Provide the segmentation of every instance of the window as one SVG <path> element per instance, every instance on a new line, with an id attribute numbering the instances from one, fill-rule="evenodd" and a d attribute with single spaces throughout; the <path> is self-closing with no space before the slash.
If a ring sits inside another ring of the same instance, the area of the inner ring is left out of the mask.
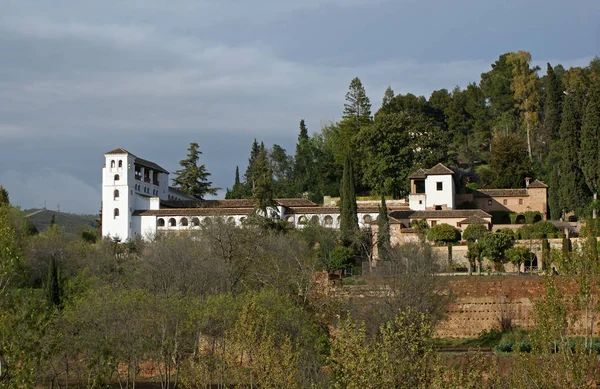
<path id="1" fill-rule="evenodd" d="M 311 223 L 315 224 L 315 225 L 319 224 L 319 220 L 318 216 L 314 215 L 316 216 L 312 216 L 311 219 Z"/>
<path id="2" fill-rule="evenodd" d="M 423 204 L 423 200 L 419 200 L 419 205 L 422 205 Z"/>
<path id="3" fill-rule="evenodd" d="M 192 226 L 197 227 L 200 225 L 200 221 L 199 218 L 195 217 L 192 220 Z"/>
<path id="4" fill-rule="evenodd" d="M 157 221 L 157 226 L 160 227 L 164 227 L 165 225 L 165 220 L 163 218 L 159 218 Z"/>
<path id="5" fill-rule="evenodd" d="M 121 160 L 119 160 L 118 165 L 119 168 L 122 168 L 123 166 L 123 161 Z"/>
<path id="6" fill-rule="evenodd" d="M 118 200 L 120 195 L 119 190 L 114 190 L 113 196 L 114 194 L 114 200 Z"/>
<path id="7" fill-rule="evenodd" d="M 115 174 L 114 177 L 114 181 L 118 181 L 120 180 L 120 176 L 117 174 Z"/>
<path id="8" fill-rule="evenodd" d="M 169 226 L 171 227 L 175 227 L 176 225 L 176 220 L 174 218 L 170 218 L 169 221 Z"/>
<path id="9" fill-rule="evenodd" d="M 115 161 L 113 160 L 111 160 L 110 167 L 113 168 L 115 167 Z"/>
<path id="10" fill-rule="evenodd" d="M 305 216 L 301 216 L 298 220 L 298 224 L 303 225 L 307 224 L 308 221 L 306 217 Z"/>
<path id="11" fill-rule="evenodd" d="M 116 208 L 114 210 L 114 217 L 115 219 L 119 217 L 119 210 L 120 209 Z"/>
<path id="12" fill-rule="evenodd" d="M 233 217 L 229 217 L 227 220 L 228 223 L 236 225 L 235 224 L 235 218 Z"/>
<path id="13" fill-rule="evenodd" d="M 442 206 L 441 205 L 437 205 L 433 208 L 436 210 L 442 210 Z"/>
<path id="14" fill-rule="evenodd" d="M 436 187 L 437 191 L 442 191 L 443 189 L 443 182 L 436 182 Z"/>
<path id="15" fill-rule="evenodd" d="M 372 217 L 369 215 L 365 215 L 363 218 L 363 222 L 366 224 L 370 224 L 372 221 Z"/>
<path id="16" fill-rule="evenodd" d="M 180 221 L 180 226 L 182 226 L 187 227 L 188 225 L 188 219 L 186 218 L 182 218 Z"/>
<path id="17" fill-rule="evenodd" d="M 492 200 L 490 200 L 492 199 L 488 200 L 488 206 L 491 206 L 492 204 Z"/>
<path id="18" fill-rule="evenodd" d="M 519 205 L 523 205 L 523 199 L 519 199 Z"/>
<path id="19" fill-rule="evenodd" d="M 438 221 L 433 220 L 432 222 L 431 220 L 431 227 L 432 227 L 436 226 L 437 222 Z"/>
<path id="20" fill-rule="evenodd" d="M 333 224 L 333 217 L 328 215 L 329 216 L 325 216 L 324 220 L 324 224 L 327 226 L 332 226 Z"/>
<path id="21" fill-rule="evenodd" d="M 416 180 L 414 181 L 415 187 L 415 191 L 418 195 L 419 194 L 425 193 L 425 180 Z"/>
<path id="22" fill-rule="evenodd" d="M 503 205 L 505 205 L 506 207 L 507 203 L 507 199 L 504 199 L 503 201 Z"/>

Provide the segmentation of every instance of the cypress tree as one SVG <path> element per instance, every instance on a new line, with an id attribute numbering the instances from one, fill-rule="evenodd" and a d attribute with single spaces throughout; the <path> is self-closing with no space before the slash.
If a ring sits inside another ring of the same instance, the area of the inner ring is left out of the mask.
<path id="1" fill-rule="evenodd" d="M 562 95 L 563 96 L 561 85 L 551 65 L 547 62 L 547 75 L 545 79 L 544 113 L 543 132 L 544 141 L 547 147 L 548 147 L 559 139 L 559 131 L 561 123 Z"/>
<path id="2" fill-rule="evenodd" d="M 252 197 L 255 201 L 255 205 L 257 210 L 261 211 L 263 216 L 268 217 L 267 210 L 268 207 L 274 204 L 273 197 L 273 178 L 264 144 L 261 143 L 261 147 L 257 158 L 254 164 L 253 170 L 254 186 L 252 192 Z"/>
<path id="3" fill-rule="evenodd" d="M 52 213 L 51 219 L 50 222 L 50 227 L 54 226 L 55 225 L 56 225 L 55 217 L 55 213 Z"/>
<path id="4" fill-rule="evenodd" d="M 587 186 L 582 172 L 579 165 L 579 156 L 581 128 L 581 115 L 580 98 L 574 93 L 569 93 L 566 98 L 564 104 L 560 129 L 560 140 L 561 150 L 559 168 L 559 197 L 561 209 L 568 211 L 574 211 L 578 213 L 582 211 L 589 201 L 591 194 Z"/>
<path id="5" fill-rule="evenodd" d="M 590 99 L 587 105 L 584 116 L 581 131 L 581 142 L 579 164 L 584 175 L 586 183 L 589 189 L 593 194 L 594 200 L 597 200 L 597 196 L 600 183 L 600 108 L 599 95 L 600 91 L 590 93 Z M 594 207 L 594 218 L 596 218 L 596 212 Z"/>
<path id="6" fill-rule="evenodd" d="M 301 119 L 300 124 L 300 131 L 298 136 L 298 140 L 299 144 L 302 140 L 307 140 L 309 139 L 308 134 L 308 130 L 305 124 L 305 123 L 304 119 Z"/>
<path id="7" fill-rule="evenodd" d="M 296 145 L 296 149 L 294 161 L 294 179 L 297 192 L 301 194 L 308 191 L 315 179 L 313 172 L 314 168 L 311 147 L 310 140 L 308 136 L 308 130 L 303 119 L 300 122 L 300 131 L 298 137 L 298 142 Z"/>
<path id="8" fill-rule="evenodd" d="M 240 181 L 239 171 L 239 167 L 237 165 L 236 167 L 234 183 L 234 184 L 231 190 L 227 190 L 225 198 L 228 199 L 239 199 L 243 198 L 245 190 L 243 185 Z"/>
<path id="9" fill-rule="evenodd" d="M 245 176 L 245 180 L 246 192 L 251 194 L 254 189 L 255 185 L 255 164 L 259 157 L 261 151 L 261 147 L 255 138 L 254 140 L 251 149 L 250 157 L 248 162 L 248 166 L 246 170 Z M 265 145 L 261 142 L 263 150 Z"/>
<path id="10" fill-rule="evenodd" d="M 348 247 L 352 244 L 359 228 L 358 224 L 357 207 L 355 189 L 354 178 L 351 159 L 348 154 L 345 159 L 340 192 L 340 224 L 341 240 L 343 245 Z"/>
<path id="11" fill-rule="evenodd" d="M 378 227 L 377 245 L 379 256 L 379 258 L 384 260 L 388 258 L 387 257 L 388 252 L 391 247 L 390 236 L 390 231 L 389 220 L 385 196 L 381 195 L 381 203 L 378 208 L 379 213 L 377 221 Z"/>
<path id="12" fill-rule="evenodd" d="M 10 205 L 9 196 L 8 192 L 1 184 L 0 187 L 0 207 L 4 205 Z"/>
<path id="13" fill-rule="evenodd" d="M 550 215 L 551 219 L 556 220 L 560 219 L 562 212 L 559 191 L 560 180 L 559 179 L 559 167 L 555 165 L 550 167 L 549 185 L 548 194 L 548 205 L 550 209 Z"/>
<path id="14" fill-rule="evenodd" d="M 48 272 L 47 280 L 46 301 L 48 308 L 51 308 L 55 307 L 61 309 L 61 290 L 59 270 L 54 257 L 52 257 L 49 265 Z"/>

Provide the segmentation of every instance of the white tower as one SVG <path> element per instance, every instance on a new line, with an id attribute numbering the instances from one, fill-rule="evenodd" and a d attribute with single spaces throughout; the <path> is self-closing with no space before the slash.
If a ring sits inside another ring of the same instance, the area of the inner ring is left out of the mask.
<path id="1" fill-rule="evenodd" d="M 132 228 L 132 214 L 134 210 L 134 194 L 132 189 L 134 186 L 134 168 L 135 156 L 129 153 L 126 150 L 118 148 L 105 154 L 105 163 L 103 168 L 102 187 L 102 235 L 117 238 L 124 242 L 133 237 Z"/>

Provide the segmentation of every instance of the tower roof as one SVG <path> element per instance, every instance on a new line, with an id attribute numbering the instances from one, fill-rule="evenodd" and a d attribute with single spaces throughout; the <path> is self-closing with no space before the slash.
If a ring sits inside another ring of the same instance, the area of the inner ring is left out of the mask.
<path id="1" fill-rule="evenodd" d="M 133 155 L 134 154 L 130 153 L 126 150 L 122 148 L 119 148 L 112 150 L 106 153 L 105 154 L 105 155 L 118 154 L 129 154 Z"/>
<path id="2" fill-rule="evenodd" d="M 426 173 L 428 175 L 453 175 L 454 173 L 453 171 L 441 163 L 439 163 L 433 167 L 432 168 L 427 170 Z"/>
<path id="3" fill-rule="evenodd" d="M 537 179 L 530 183 L 527 188 L 548 188 L 548 186 L 540 180 Z"/>

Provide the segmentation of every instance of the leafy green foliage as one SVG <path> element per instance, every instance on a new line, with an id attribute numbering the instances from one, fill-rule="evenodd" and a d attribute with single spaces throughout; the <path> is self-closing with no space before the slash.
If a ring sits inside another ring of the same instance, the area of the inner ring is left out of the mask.
<path id="1" fill-rule="evenodd" d="M 460 240 L 460 231 L 456 228 L 450 225 L 443 223 L 434 226 L 430 228 L 427 232 L 427 239 L 434 242 L 447 244 L 456 242 Z"/>
<path id="2" fill-rule="evenodd" d="M 465 229 L 461 237 L 465 240 L 473 242 L 476 241 L 481 238 L 484 234 L 488 233 L 488 231 L 487 227 L 481 224 L 469 224 Z"/>
<path id="3" fill-rule="evenodd" d="M 504 233 L 498 232 L 486 234 L 480 238 L 479 243 L 481 250 L 482 255 L 495 262 L 497 262 L 504 258 L 504 254 L 506 249 L 510 246 L 512 242 L 512 238 Z"/>
<path id="4" fill-rule="evenodd" d="M 520 268 L 522 264 L 533 259 L 533 255 L 528 247 L 522 246 L 516 246 L 506 249 L 505 254 L 506 258 L 517 267 L 519 273 L 520 272 Z"/>
<path id="5" fill-rule="evenodd" d="M 347 156 L 344 166 L 344 170 L 340 192 L 340 224 L 341 240 L 343 245 L 348 246 L 354 242 L 354 239 L 358 231 L 358 224 L 357 207 L 353 172 L 351 158 Z"/>

